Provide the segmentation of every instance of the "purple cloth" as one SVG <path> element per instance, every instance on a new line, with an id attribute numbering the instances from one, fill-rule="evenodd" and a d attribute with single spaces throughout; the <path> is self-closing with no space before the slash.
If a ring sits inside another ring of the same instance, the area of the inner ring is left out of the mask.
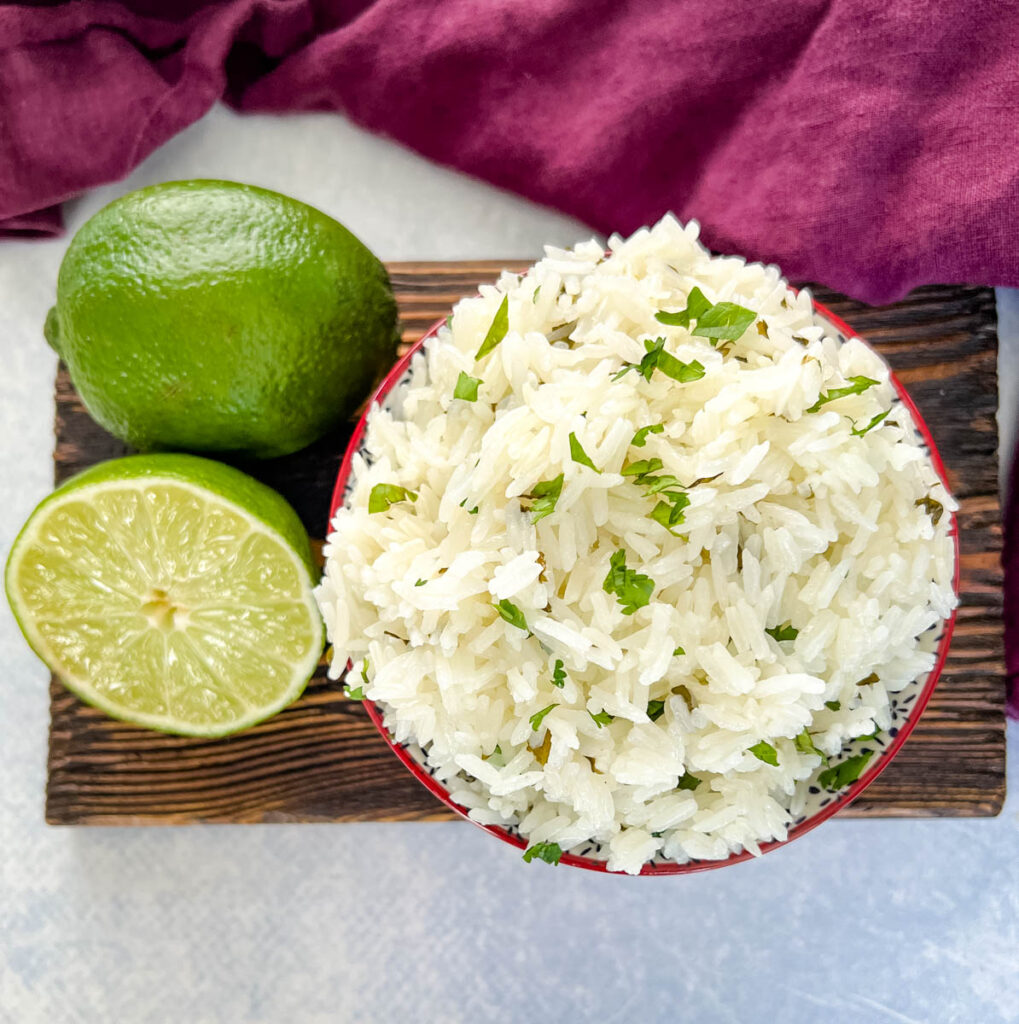
<path id="1" fill-rule="evenodd" d="M 52 207 L 90 187 L 122 177 L 144 157 L 222 98 L 240 110 L 258 111 L 335 110 L 430 157 L 577 216 L 600 230 L 628 232 L 670 210 L 701 221 L 708 245 L 779 263 L 791 278 L 819 281 L 868 302 L 890 302 L 920 284 L 972 282 L 1019 287 L 1019 19 L 1015 4 L 946 0 L 759 0 L 753 4 L 706 0 L 229 0 L 211 4 L 192 0 L 81 0 L 54 6 L 0 6 L 0 231 L 51 234 L 59 227 Z M 1013 643 L 1009 663 L 1019 670 L 1019 644 Z"/>

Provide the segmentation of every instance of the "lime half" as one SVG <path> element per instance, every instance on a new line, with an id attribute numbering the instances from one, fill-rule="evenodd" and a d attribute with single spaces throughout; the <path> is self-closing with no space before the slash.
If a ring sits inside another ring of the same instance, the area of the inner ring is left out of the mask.
<path id="1" fill-rule="evenodd" d="M 301 693 L 321 654 L 324 633 L 313 596 L 313 565 L 308 537 L 295 512 L 279 495 L 236 469 L 195 456 L 169 454 L 127 457 L 98 465 L 67 482 L 38 506 L 13 544 L 6 570 L 6 589 L 12 609 L 30 646 L 75 694 L 111 715 L 142 726 L 185 735 L 220 736 L 243 729 L 277 712 Z"/>

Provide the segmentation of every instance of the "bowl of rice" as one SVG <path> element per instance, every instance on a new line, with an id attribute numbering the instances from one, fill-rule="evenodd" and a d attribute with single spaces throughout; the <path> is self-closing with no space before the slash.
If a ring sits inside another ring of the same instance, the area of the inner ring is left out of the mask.
<path id="1" fill-rule="evenodd" d="M 443 803 L 536 860 L 628 874 L 676 874 L 733 864 L 783 845 L 829 818 L 874 780 L 901 747 L 932 693 L 949 646 L 958 598 L 956 507 L 928 429 L 882 358 L 834 316 L 783 280 L 777 268 L 712 254 L 698 241 L 698 227 L 668 218 L 627 238 L 553 249 L 524 274 L 508 274 L 461 302 L 388 374 L 355 432 L 338 476 L 318 598 L 332 646 L 330 675 L 345 681 L 397 756 Z"/>

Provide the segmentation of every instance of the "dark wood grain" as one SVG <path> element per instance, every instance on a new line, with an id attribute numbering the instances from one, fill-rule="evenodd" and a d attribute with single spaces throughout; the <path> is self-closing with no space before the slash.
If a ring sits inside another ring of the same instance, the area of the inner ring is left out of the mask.
<path id="1" fill-rule="evenodd" d="M 997 814 L 1003 802 L 1005 774 L 1001 535 L 997 472 L 996 313 L 990 289 L 945 286 L 920 289 L 892 307 L 870 308 L 819 288 L 815 295 L 872 342 L 893 365 L 927 420 L 944 459 L 954 492 L 961 499 L 962 605 L 950 656 L 931 705 L 894 763 L 845 814 L 849 816 L 976 816 Z M 360 705 L 346 700 L 321 669 L 302 698 L 276 718 L 237 737 L 215 741 L 190 740 L 134 729 L 87 707 L 53 681 L 46 820 L 60 824 L 164 824 L 208 822 L 439 820 L 451 815 L 406 772 L 378 737 Z M 412 342 L 459 299 L 513 264 L 484 263 L 396 264 L 389 266 L 401 308 L 404 343 Z M 315 539 L 323 536 L 332 486 L 350 427 L 346 427 L 311 448 L 287 458 L 244 467 L 282 492 L 295 506 Z M 61 367 L 56 384 L 56 481 L 97 461 L 122 454 L 127 450 L 91 420 Z"/>

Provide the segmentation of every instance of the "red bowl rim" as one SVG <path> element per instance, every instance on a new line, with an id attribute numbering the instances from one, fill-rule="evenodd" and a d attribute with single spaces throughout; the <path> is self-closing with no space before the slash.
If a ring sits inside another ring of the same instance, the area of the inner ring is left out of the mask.
<path id="1" fill-rule="evenodd" d="M 919 695 L 889 746 L 883 749 L 872 765 L 856 782 L 813 815 L 791 828 L 785 840 L 773 840 L 760 845 L 761 855 L 782 847 L 814 829 L 856 799 L 885 769 L 905 743 L 929 702 L 946 661 L 956 621 L 958 603 L 945 623 L 938 645 L 936 661 Z M 373 724 L 389 748 L 422 785 L 447 807 L 476 826 L 523 851 L 527 846 L 526 840 L 498 825 L 484 824 L 470 818 L 467 809 L 453 801 L 447 789 L 430 774 L 391 736 L 375 703 L 367 699 L 362 702 Z M 368 414 L 374 405 L 381 402 L 404 376 L 414 356 L 444 323 L 444 319 L 436 322 L 391 369 L 374 391 L 352 434 L 339 469 L 329 511 L 329 525 L 341 505 L 354 458 L 366 428 Z M 946 490 L 950 493 L 946 470 L 929 428 L 905 388 L 890 369 L 890 383 L 912 418 L 929 452 L 932 464 Z M 746 861 L 756 856 L 745 850 L 722 860 L 680 863 L 644 864 L 640 876 L 684 874 L 715 869 Z M 580 855 L 563 853 L 560 863 L 592 871 L 608 873 L 607 862 Z M 812 299 L 815 310 L 847 338 L 866 340 L 818 301 Z M 952 512 L 949 532 L 954 541 L 955 566 L 953 588 L 958 598 L 960 578 L 960 555 L 957 516 Z"/>

